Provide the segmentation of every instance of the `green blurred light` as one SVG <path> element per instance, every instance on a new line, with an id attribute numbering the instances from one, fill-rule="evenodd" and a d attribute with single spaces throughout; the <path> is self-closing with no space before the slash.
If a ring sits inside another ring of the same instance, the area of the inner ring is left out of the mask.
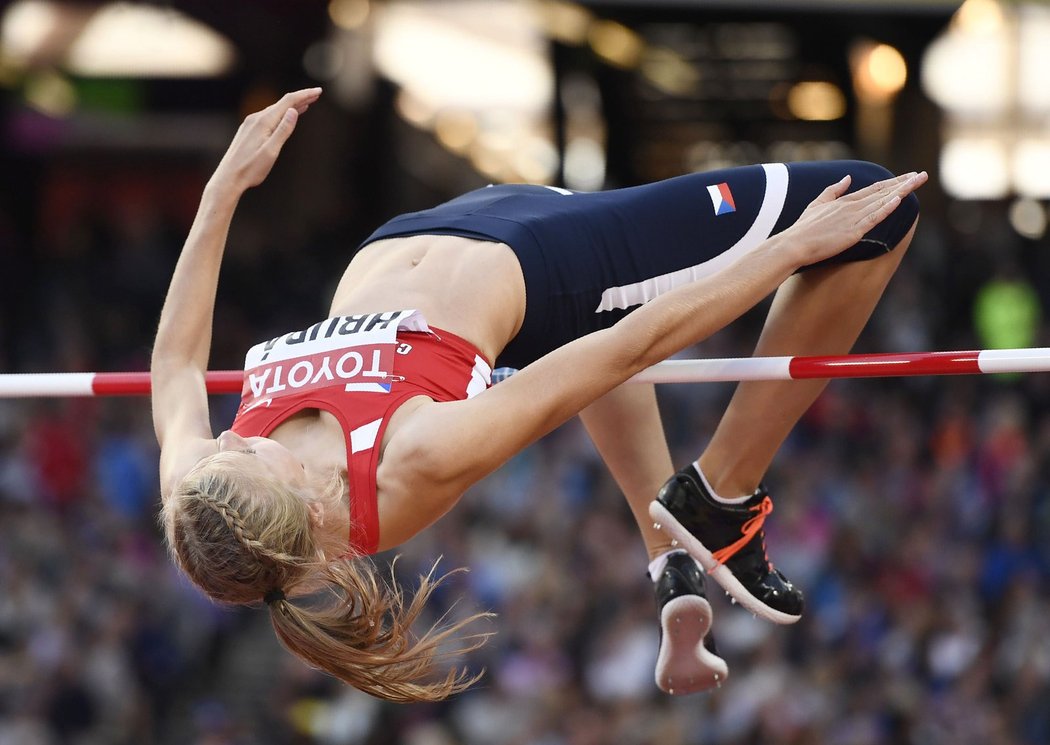
<path id="1" fill-rule="evenodd" d="M 974 323 L 981 342 L 985 348 L 994 349 L 1024 348 L 1032 346 L 1038 337 L 1041 318 L 1041 307 L 1037 293 L 1030 284 L 1021 280 L 1007 279 L 993 279 L 981 287 L 977 294 L 974 307 Z"/>
<path id="2" fill-rule="evenodd" d="M 75 83 L 80 109 L 115 114 L 134 114 L 142 112 L 145 107 L 145 85 L 142 80 L 129 79 L 77 78 Z"/>

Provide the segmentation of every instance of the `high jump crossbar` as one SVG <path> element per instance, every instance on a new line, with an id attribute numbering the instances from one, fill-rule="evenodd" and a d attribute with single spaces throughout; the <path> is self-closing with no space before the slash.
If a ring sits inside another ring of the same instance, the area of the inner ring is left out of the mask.
<path id="1" fill-rule="evenodd" d="M 651 367 L 632 378 L 630 382 L 657 383 L 683 383 L 886 377 L 1045 372 L 1050 371 L 1050 347 L 972 351 L 863 354 L 851 355 L 668 360 Z M 149 372 L 115 372 L 101 373 L 81 372 L 77 373 L 34 373 L 0 374 L 0 398 L 123 396 L 149 395 L 150 390 Z M 242 371 L 212 371 L 206 375 L 207 391 L 212 394 L 241 393 L 243 376 Z"/>

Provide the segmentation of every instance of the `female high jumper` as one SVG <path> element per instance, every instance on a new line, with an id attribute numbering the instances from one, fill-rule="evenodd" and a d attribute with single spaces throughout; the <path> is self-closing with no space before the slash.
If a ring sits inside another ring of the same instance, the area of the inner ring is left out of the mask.
<path id="1" fill-rule="evenodd" d="M 414 635 L 411 628 L 437 581 L 428 576 L 411 599 L 377 576 L 369 556 L 407 541 L 454 507 L 466 489 L 578 413 L 632 508 L 651 560 L 662 633 L 656 676 L 658 687 L 675 694 L 707 689 L 726 677 L 726 664 L 704 645 L 712 619 L 703 584 L 706 572 L 739 602 L 770 621 L 791 624 L 802 614 L 802 595 L 765 556 L 763 521 L 773 506 L 761 480 L 780 444 L 824 386 L 824 380 L 741 383 L 704 451 L 693 464 L 674 472 L 651 385 L 621 385 L 635 374 L 718 331 L 776 290 L 755 355 L 842 354 L 854 343 L 912 238 L 919 208 L 913 192 L 927 180 L 924 172 L 894 177 L 879 166 L 855 161 L 760 165 L 693 174 L 637 187 L 588 194 L 534 185 L 495 185 L 384 224 L 357 251 L 338 284 L 327 319 L 258 344 L 247 351 L 242 402 L 229 430 L 212 435 L 205 384 L 219 271 L 230 224 L 242 193 L 264 180 L 303 112 L 322 94 L 315 88 L 294 92 L 245 119 L 208 184 L 170 283 L 152 355 L 153 414 L 161 452 L 162 517 L 169 546 L 180 568 L 209 596 L 224 603 L 267 603 L 278 638 L 301 659 L 372 695 L 395 701 L 441 700 L 475 680 L 461 669 L 434 676 L 435 662 L 476 616 Z M 490 388 L 490 371 L 497 360 L 521 371 Z M 463 650 L 482 643 L 484 634 L 458 638 Z"/>

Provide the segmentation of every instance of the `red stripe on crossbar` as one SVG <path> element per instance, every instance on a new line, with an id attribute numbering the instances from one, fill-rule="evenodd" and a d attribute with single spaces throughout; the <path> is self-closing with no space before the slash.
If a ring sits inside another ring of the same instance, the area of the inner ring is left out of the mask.
<path id="1" fill-rule="evenodd" d="M 789 373 L 793 379 L 883 377 L 929 375 L 975 374 L 982 372 L 978 366 L 978 351 L 960 351 L 904 354 L 874 354 L 866 355 L 794 357 L 789 364 Z"/>
<path id="2" fill-rule="evenodd" d="M 92 382 L 92 392 L 97 395 L 148 395 L 151 389 L 149 373 L 97 373 Z M 213 371 L 207 373 L 206 378 L 207 391 L 211 394 L 229 394 L 240 393 L 242 389 L 243 373 L 239 371 Z"/>

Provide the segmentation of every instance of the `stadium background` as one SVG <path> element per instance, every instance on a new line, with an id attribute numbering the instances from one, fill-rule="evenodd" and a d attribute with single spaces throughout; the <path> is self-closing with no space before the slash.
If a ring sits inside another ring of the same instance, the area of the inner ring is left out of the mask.
<path id="1" fill-rule="evenodd" d="M 496 180 L 530 180 L 581 188 L 613 187 L 730 163 L 862 156 L 897 170 L 930 169 L 916 241 L 858 347 L 867 352 L 1048 345 L 1041 315 L 1050 297 L 1046 220 L 1050 96 L 1038 82 L 1050 51 L 1047 10 L 1038 3 L 875 1 L 432 2 L 283 0 L 114 4 L 20 0 L 0 9 L 0 371 L 145 370 L 160 302 L 201 188 L 243 114 L 290 88 L 321 83 L 328 92 L 303 121 L 267 183 L 244 198 L 229 243 L 216 319 L 213 368 L 235 368 L 253 341 L 314 321 L 354 246 L 382 219 Z M 433 613 L 495 610 L 497 636 L 464 663 L 488 671 L 475 690 L 440 705 L 384 705 L 307 669 L 277 646 L 264 610 L 216 608 L 186 584 L 165 556 L 155 525 L 157 456 L 146 399 L 0 402 L 0 744 L 245 743 L 556 745 L 618 744 L 1041 745 L 1050 742 L 1050 377 L 1013 377 L 835 381 L 792 435 L 769 475 L 778 508 L 768 530 L 772 556 L 807 593 L 810 611 L 795 628 L 771 628 L 715 597 L 716 634 L 732 678 L 715 694 L 678 699 L 660 695 L 651 681 L 658 634 L 644 554 L 623 501 L 577 423 L 562 427 L 470 492 L 457 510 L 404 548 L 396 572 L 407 585 L 439 555 L 444 567 L 470 566 L 439 594 Z M 661 400 L 675 457 L 683 464 L 701 448 L 732 388 L 724 385 L 663 386 Z M 754 312 L 689 355 L 747 355 L 761 319 Z M 215 398 L 215 425 L 229 424 L 236 401 Z M 98 29 L 106 17 L 138 24 Z"/>

